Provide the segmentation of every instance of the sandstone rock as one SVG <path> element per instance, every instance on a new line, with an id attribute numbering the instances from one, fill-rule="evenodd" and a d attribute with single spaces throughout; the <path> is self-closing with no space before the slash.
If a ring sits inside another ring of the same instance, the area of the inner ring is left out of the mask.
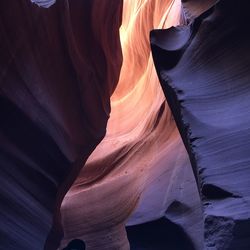
<path id="1" fill-rule="evenodd" d="M 250 89 L 249 85 L 250 69 L 250 59 L 247 55 L 250 51 L 250 41 L 248 21 L 248 1 L 239 2 L 223 0 L 197 18 L 188 26 L 177 27 L 166 30 L 156 30 L 151 33 L 151 43 L 155 65 L 165 94 L 190 157 L 202 198 L 204 214 L 205 244 L 207 249 L 219 249 L 246 250 L 250 248 L 250 233 L 249 229 L 250 207 L 250 170 L 248 166 L 250 161 L 249 154 L 250 146 L 249 121 Z"/>
<path id="2" fill-rule="evenodd" d="M 1 119 L 0 128 L 1 185 L 0 190 L 0 248 L 14 250 L 36 250 L 43 249 L 46 243 L 46 249 L 55 249 L 58 245 L 61 236 L 60 206 L 63 198 L 90 154 L 105 135 L 106 125 L 110 110 L 110 97 L 117 83 L 122 59 L 119 36 L 119 28 L 121 21 L 122 0 L 58 1 L 49 8 L 41 8 L 27 0 L 2 0 L 0 4 L 0 112 Z M 35 1 L 41 3 L 48 3 L 48 1 Z M 107 22 L 103 23 L 104 17 Z"/>

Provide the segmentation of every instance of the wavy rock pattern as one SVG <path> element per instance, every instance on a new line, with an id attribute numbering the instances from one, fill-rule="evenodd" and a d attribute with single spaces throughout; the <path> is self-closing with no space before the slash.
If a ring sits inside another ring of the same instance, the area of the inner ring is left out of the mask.
<path id="1" fill-rule="evenodd" d="M 250 59 L 248 55 L 250 51 L 250 41 L 248 19 L 248 1 L 222 1 L 197 18 L 188 26 L 182 26 L 165 30 L 156 30 L 151 33 L 151 43 L 155 65 L 165 94 L 189 154 L 198 183 L 202 197 L 204 213 L 205 243 L 205 249 L 222 250 L 226 249 L 237 250 L 245 250 L 250 249 L 250 167 L 249 147 L 250 135 L 249 128 L 250 120 L 249 116 L 250 94 L 249 80 L 250 76 Z"/>
<path id="2" fill-rule="evenodd" d="M 27 0 L 1 0 L 0 5 L 0 115 L 0 160 L 1 168 L 0 183 L 0 249 L 21 250 L 32 250 L 45 249 L 56 249 L 60 235 L 60 205 L 62 200 L 87 158 L 105 134 L 107 121 L 110 110 L 110 96 L 113 92 L 118 80 L 122 59 L 119 35 L 122 13 L 122 1 L 116 0 L 58 1 L 48 9 L 41 8 Z M 35 1 L 44 4 L 49 1 Z"/>
<path id="3" fill-rule="evenodd" d="M 173 1 L 165 0 L 158 1 L 148 0 L 137 1 L 131 0 L 125 0 L 123 8 L 123 20 L 120 32 L 123 54 L 123 62 L 119 82 L 115 91 L 111 98 L 111 113 L 107 128 L 107 133 L 104 139 L 98 146 L 88 160 L 71 189 L 67 194 L 61 207 L 65 236 L 61 246 L 65 246 L 72 238 L 80 238 L 86 242 L 88 249 L 129 249 L 125 228 L 125 223 L 130 226 L 166 217 L 185 228 L 185 232 L 195 240 L 198 249 L 203 242 L 202 235 L 200 201 L 192 170 L 183 144 L 170 111 L 167 105 L 154 68 L 149 43 L 149 31 L 154 28 L 165 28 L 185 22 L 181 2 L 177 0 Z"/>
<path id="4" fill-rule="evenodd" d="M 0 249 L 21 250 L 63 248 L 73 237 L 85 240 L 89 250 L 110 249 L 170 249 L 245 250 L 250 249 L 250 234 L 248 229 L 250 224 L 249 157 L 249 95 L 250 59 L 246 56 L 249 52 L 248 1 L 222 0 L 214 6 L 214 0 L 149 0 L 1 0 L 0 5 L 0 164 L 1 168 L 0 207 Z M 151 43 L 158 77 L 154 69 L 149 40 L 149 31 L 155 29 L 151 34 Z M 61 221 L 64 229 L 64 239 L 60 242 L 62 234 Z M 167 104 L 159 82 L 159 77 L 167 100 Z M 197 188 L 198 186 L 202 199 L 201 203 Z M 202 216 L 201 205 L 203 206 L 204 222 Z M 59 210 L 61 205 L 62 221 Z"/>

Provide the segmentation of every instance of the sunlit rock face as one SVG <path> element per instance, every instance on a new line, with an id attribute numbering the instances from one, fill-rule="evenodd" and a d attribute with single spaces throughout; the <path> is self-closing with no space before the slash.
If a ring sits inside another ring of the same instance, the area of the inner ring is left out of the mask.
<path id="1" fill-rule="evenodd" d="M 61 244 L 63 248 L 72 238 L 79 238 L 86 242 L 88 249 L 129 249 L 125 228 L 125 224 L 134 225 L 162 218 L 168 218 L 184 228 L 186 233 L 192 238 L 197 249 L 201 249 L 203 241 L 202 221 L 200 207 L 200 202 L 191 166 L 185 149 L 167 104 L 153 65 L 149 41 L 149 30 L 167 28 L 185 22 L 181 1 L 157 0 L 146 0 L 140 1 L 126 0 L 123 7 L 123 20 L 120 33 L 123 55 L 123 63 L 117 88 L 111 98 L 111 114 L 108 122 L 106 136 L 92 154 L 65 198 L 61 207 L 63 224 L 65 236 Z"/>
<path id="2" fill-rule="evenodd" d="M 21 250 L 33 250 L 46 249 L 56 249 L 60 236 L 60 216 L 59 211 L 62 199 L 74 180 L 87 158 L 105 134 L 107 121 L 110 110 L 110 97 L 118 81 L 122 58 L 119 36 L 122 14 L 122 1 L 116 0 L 110 0 L 58 1 L 49 8 L 42 8 L 28 0 L 1 0 L 0 5 L 0 113 L 1 118 L 0 127 L 0 166 L 1 170 L 0 179 L 0 249 Z M 43 6 L 50 1 L 35 1 Z"/>
<path id="3" fill-rule="evenodd" d="M 151 35 L 151 42 L 155 64 L 163 89 L 187 148 L 199 185 L 203 203 L 205 236 L 205 249 L 216 249 L 245 250 L 250 249 L 250 170 L 249 166 L 250 160 L 250 148 L 249 144 L 250 138 L 249 126 L 250 122 L 249 110 L 250 102 L 250 59 L 249 55 L 250 51 L 249 18 L 249 1 L 241 1 L 221 0 L 218 4 L 197 18 L 189 26 L 153 31 Z"/>

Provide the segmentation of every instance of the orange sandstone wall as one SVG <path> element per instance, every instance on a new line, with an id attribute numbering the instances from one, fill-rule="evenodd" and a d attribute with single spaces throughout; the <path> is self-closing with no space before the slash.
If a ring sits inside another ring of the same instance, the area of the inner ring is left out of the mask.
<path id="1" fill-rule="evenodd" d="M 185 22 L 181 1 L 157 0 L 143 0 L 139 1 L 125 0 L 123 8 L 123 19 L 120 34 L 123 56 L 123 62 L 118 84 L 111 98 L 111 112 L 107 127 L 106 136 L 91 155 L 78 177 L 64 199 L 61 209 L 63 216 L 63 224 L 65 232 L 65 237 L 62 243 L 64 246 L 70 239 L 80 238 L 86 241 L 88 249 L 129 249 L 125 228 L 125 224 L 134 225 L 164 217 L 169 206 L 177 200 L 190 208 L 188 214 L 191 218 L 194 213 L 200 213 L 198 193 L 188 158 L 179 134 L 166 101 L 154 68 L 150 49 L 149 34 L 152 29 L 158 29 L 167 28 Z M 187 232 L 190 232 L 188 227 L 193 227 L 191 235 L 197 233 L 202 241 L 202 230 L 200 230 L 200 215 L 189 223 L 184 220 L 177 223 L 186 225 Z M 190 183 L 190 191 L 184 192 L 186 183 Z"/>

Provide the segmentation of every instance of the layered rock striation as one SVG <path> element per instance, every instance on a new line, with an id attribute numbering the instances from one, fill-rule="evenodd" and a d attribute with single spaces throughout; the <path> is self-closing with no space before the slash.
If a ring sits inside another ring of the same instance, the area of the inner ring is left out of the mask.
<path id="1" fill-rule="evenodd" d="M 71 239 L 78 238 L 85 241 L 88 249 L 129 249 L 129 244 L 126 234 L 125 225 L 130 226 L 166 218 L 183 227 L 185 234 L 192 238 L 198 250 L 203 245 L 202 219 L 200 201 L 191 166 L 184 146 L 165 98 L 155 71 L 150 50 L 149 34 L 150 30 L 157 28 L 161 29 L 185 23 L 183 8 L 180 0 L 171 1 L 167 0 L 145 0 L 141 1 L 125 0 L 123 7 L 123 19 L 120 34 L 123 56 L 123 62 L 118 84 L 111 98 L 111 112 L 107 127 L 107 132 L 105 137 L 92 154 L 64 199 L 61 209 L 65 236 L 60 246 L 65 246 Z"/>
<path id="2" fill-rule="evenodd" d="M 249 149 L 250 129 L 249 107 L 250 88 L 248 83 L 250 76 L 248 9 L 247 1 L 220 0 L 216 5 L 214 0 L 57 0 L 1 0 L 0 5 L 0 182 L 0 249 L 20 250 L 61 249 L 71 240 L 77 238 L 85 241 L 88 250 L 166 249 L 191 250 L 250 250 L 250 190 Z M 150 49 L 149 33 L 153 29 L 150 36 L 153 58 Z"/>
<path id="3" fill-rule="evenodd" d="M 248 55 L 250 51 L 250 40 L 248 20 L 248 1 L 242 1 L 238 2 L 221 0 L 214 6 L 199 16 L 188 26 L 173 27 L 167 30 L 156 30 L 151 32 L 151 45 L 155 64 L 162 87 L 190 157 L 202 199 L 204 218 L 205 249 L 222 250 L 226 249 L 235 250 L 245 250 L 250 249 L 250 170 L 249 166 L 250 160 L 249 152 L 250 128 L 249 108 L 250 104 L 250 59 Z"/>

